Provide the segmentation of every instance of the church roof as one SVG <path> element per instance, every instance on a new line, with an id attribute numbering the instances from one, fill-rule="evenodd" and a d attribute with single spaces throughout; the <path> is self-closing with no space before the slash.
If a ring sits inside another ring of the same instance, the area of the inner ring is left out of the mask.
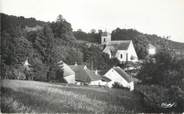
<path id="1" fill-rule="evenodd" d="M 131 42 L 131 40 L 114 40 L 116 41 L 112 41 L 107 44 L 107 46 L 110 50 L 113 56 L 115 55 L 118 50 L 127 50 Z"/>
<path id="2" fill-rule="evenodd" d="M 131 40 L 114 40 L 116 41 L 112 41 L 107 44 L 107 46 L 111 46 L 118 49 L 119 50 L 127 50 L 129 46 L 129 45 L 131 42 Z"/>

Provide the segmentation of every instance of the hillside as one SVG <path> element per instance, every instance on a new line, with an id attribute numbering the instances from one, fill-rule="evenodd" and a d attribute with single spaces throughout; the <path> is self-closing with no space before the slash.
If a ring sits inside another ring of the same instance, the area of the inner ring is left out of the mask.
<path id="1" fill-rule="evenodd" d="M 168 48 L 173 49 L 176 53 L 178 55 L 184 55 L 184 43 L 181 43 L 169 40 L 166 38 L 161 37 L 153 34 L 145 34 L 133 29 L 122 29 L 118 28 L 114 30 L 113 29 L 111 36 L 113 41 L 114 40 L 132 40 L 136 48 L 135 48 L 138 55 L 140 59 L 144 59 L 145 58 L 147 54 L 147 50 L 146 50 L 149 43 L 157 47 L 158 49 L 167 47 Z M 78 30 L 73 32 L 77 40 L 82 40 L 84 41 L 100 43 L 100 35 L 102 34 L 102 30 L 97 31 L 99 32 L 94 32 L 92 31 L 91 33 L 87 33 L 81 30 Z"/>
<path id="2" fill-rule="evenodd" d="M 60 84 L 61 85 L 41 82 L 30 81 L 10 80 L 1 80 L 2 87 L 1 96 L 2 96 L 1 100 L 2 102 L 0 107 L 2 112 L 7 113 L 43 113 L 47 112 L 48 113 L 113 113 L 142 112 L 145 110 L 142 105 L 140 101 L 138 96 L 134 93 L 130 92 L 126 90 L 102 88 L 79 86 L 68 85 Z"/>
<path id="3" fill-rule="evenodd" d="M 109 69 L 114 64 L 109 59 L 107 55 L 102 53 L 102 51 L 98 46 L 94 45 L 90 46 L 86 43 L 82 43 L 78 40 L 74 36 L 71 24 L 64 19 L 60 14 L 54 22 L 45 22 L 37 20 L 34 18 L 26 18 L 3 14 L 1 13 L 1 37 L 1 51 L 0 55 L 2 64 L 3 78 L 13 79 L 17 79 L 17 77 L 24 77 L 28 75 L 30 76 L 25 78 L 28 79 L 40 80 L 44 81 L 57 80 L 55 76 L 58 69 L 57 66 L 57 62 L 61 60 L 70 65 L 72 65 L 76 62 L 79 64 L 86 64 L 90 68 L 96 69 L 100 69 L 105 71 Z M 32 70 L 31 72 L 25 72 L 22 67 L 24 62 L 27 58 L 30 64 L 31 64 Z"/>
<path id="4" fill-rule="evenodd" d="M 175 54 L 181 55 L 180 54 L 184 55 L 184 43 L 175 42 L 167 39 L 168 38 L 163 38 L 159 36 L 156 35 L 144 34 L 133 29 L 122 29 L 118 28 L 112 31 L 112 40 L 132 40 L 135 46 L 136 51 L 140 59 L 146 58 L 145 57 L 147 54 L 146 50 L 149 43 L 155 46 L 159 49 L 164 48 L 168 48 L 174 50 L 176 52 L 180 52 Z"/>

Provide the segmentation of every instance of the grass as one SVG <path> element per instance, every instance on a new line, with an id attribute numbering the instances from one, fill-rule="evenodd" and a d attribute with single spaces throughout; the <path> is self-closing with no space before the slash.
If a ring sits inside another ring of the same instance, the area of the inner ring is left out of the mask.
<path id="1" fill-rule="evenodd" d="M 130 92 L 126 90 L 118 89 L 101 88 L 93 87 L 81 86 L 61 84 L 55 84 L 42 82 L 32 81 L 9 80 L 2 80 L 1 83 L 2 84 L 1 89 L 2 98 L 1 99 L 2 104 L 1 105 L 1 112 L 12 113 L 14 112 L 19 113 L 45 113 L 43 112 L 52 113 L 106 113 L 124 113 L 143 112 L 144 110 L 143 106 L 142 106 L 138 96 L 134 92 Z"/>

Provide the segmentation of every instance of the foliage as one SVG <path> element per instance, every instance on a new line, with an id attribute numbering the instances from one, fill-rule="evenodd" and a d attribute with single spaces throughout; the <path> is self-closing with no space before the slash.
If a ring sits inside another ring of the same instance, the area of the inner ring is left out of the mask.
<path id="1" fill-rule="evenodd" d="M 57 18 L 56 22 L 54 22 L 50 23 L 50 26 L 53 32 L 55 38 L 60 38 L 67 41 L 71 41 L 75 40 L 75 38 L 72 32 L 71 24 L 66 21 L 62 16 L 63 15 L 59 15 Z"/>
<path id="2" fill-rule="evenodd" d="M 137 93 L 140 95 L 141 95 L 143 104 L 147 110 L 145 111 L 149 113 L 151 112 L 162 113 L 160 112 L 165 113 L 172 112 L 183 112 L 183 110 L 184 102 L 183 104 L 184 98 L 184 91 L 176 87 L 172 86 L 171 88 L 167 88 L 159 85 L 137 85 L 135 91 Z M 163 102 L 164 103 L 168 104 L 172 104 L 173 106 L 169 108 L 166 108 L 162 107 Z"/>
<path id="3" fill-rule="evenodd" d="M 93 32 L 87 33 L 81 30 L 77 30 L 79 31 L 75 31 L 73 32 L 75 37 L 76 37 L 77 40 L 82 40 L 96 43 L 100 43 L 101 35 L 101 33 L 99 32 L 97 33 L 93 31 L 95 30 L 91 31 Z"/>
<path id="4" fill-rule="evenodd" d="M 148 55 L 147 48 L 149 43 L 155 46 L 158 50 L 163 48 L 167 48 L 169 47 L 171 49 L 175 49 L 177 51 L 183 52 L 180 50 L 184 50 L 184 46 L 183 43 L 180 43 L 168 40 L 168 37 L 161 37 L 156 35 L 144 34 L 133 29 L 122 29 L 118 28 L 112 31 L 112 40 L 132 40 L 135 47 L 135 49 L 138 55 L 139 59 L 143 59 Z"/>
<path id="5" fill-rule="evenodd" d="M 168 87 L 172 85 L 181 85 L 182 82 L 181 82 L 184 77 L 183 68 L 182 68 L 184 64 L 183 65 L 183 60 L 179 60 L 179 62 L 169 50 L 165 50 L 165 49 L 159 52 L 152 58 L 151 57 L 146 60 L 142 67 L 142 69 L 138 75 L 138 76 L 142 81 L 143 83 L 152 84 L 158 84 L 163 86 Z"/>
<path id="6" fill-rule="evenodd" d="M 64 20 L 58 20 L 57 22 L 49 23 L 38 21 L 32 18 L 26 18 L 22 17 L 10 16 L 5 14 L 1 14 L 2 20 L 2 36 L 1 40 L 2 46 L 1 54 L 2 64 L 1 64 L 3 71 L 4 77 L 2 78 L 11 78 L 17 79 L 17 75 L 14 74 L 14 71 L 18 72 L 16 69 L 16 65 L 18 64 L 22 65 L 26 58 L 28 58 L 30 64 L 32 65 L 33 71 L 29 72 L 20 71 L 21 74 L 30 75 L 33 79 L 38 80 L 46 81 L 50 76 L 50 78 L 54 77 L 55 73 L 49 73 L 52 72 L 56 72 L 55 67 L 54 67 L 57 62 L 62 59 L 60 55 L 59 57 L 59 52 L 63 51 L 65 50 L 57 50 L 58 48 L 56 47 L 61 47 L 61 45 L 55 45 L 56 42 L 59 42 L 59 44 L 63 44 L 63 42 L 59 39 L 65 38 L 70 39 L 74 38 L 70 24 Z M 72 57 L 81 57 L 81 53 L 78 54 L 77 51 L 73 49 L 72 47 L 73 52 L 77 53 L 77 54 L 72 55 Z M 27 30 L 26 27 L 33 27 L 33 29 L 36 25 L 40 29 Z M 68 57 L 63 57 L 69 59 L 69 61 L 74 60 L 70 58 L 71 54 L 68 54 Z M 68 50 L 67 53 L 72 52 L 71 50 Z M 57 35 L 57 39 L 53 36 Z M 65 48 L 69 48 L 64 45 L 63 46 Z M 53 25 L 51 24 L 55 25 L 57 26 L 51 26 Z M 62 37 L 63 38 L 58 38 L 58 37 Z M 54 70 L 49 70 L 49 69 L 53 69 Z M 52 67 L 54 68 L 49 68 Z"/>
<path id="7" fill-rule="evenodd" d="M 115 82 L 112 86 L 113 88 L 124 89 L 124 90 L 126 89 L 129 90 L 120 84 L 121 83 Z"/>
<path id="8" fill-rule="evenodd" d="M 82 51 L 84 55 L 83 61 L 86 63 L 87 63 L 88 68 L 93 69 L 101 70 L 102 74 L 104 73 L 112 67 L 118 64 L 120 62 L 116 59 L 109 59 L 109 56 L 106 54 L 102 52 L 103 51 L 98 48 L 99 47 L 93 46 L 89 47 L 85 46 L 83 48 L 82 46 Z"/>
<path id="9" fill-rule="evenodd" d="M 160 107 L 155 105 L 155 104 L 159 105 L 164 102 L 169 103 L 174 103 L 178 106 L 172 109 L 168 109 L 171 111 L 182 112 L 184 104 L 183 105 L 184 97 L 184 91 L 183 87 L 184 81 L 183 82 L 184 76 L 184 60 L 180 60 L 176 59 L 175 55 L 169 50 L 167 49 L 163 49 L 154 56 L 152 57 L 148 57 L 145 62 L 144 62 L 141 70 L 139 74 L 138 73 L 138 78 L 142 80 L 142 84 L 144 84 L 147 89 L 139 88 L 138 91 L 140 91 L 146 95 L 149 100 L 147 103 L 147 105 L 152 105 L 154 104 L 153 108 L 156 108 L 155 110 L 159 110 L 157 108 Z M 148 89 L 150 91 L 147 93 Z M 151 102 L 150 100 L 151 98 Z"/>

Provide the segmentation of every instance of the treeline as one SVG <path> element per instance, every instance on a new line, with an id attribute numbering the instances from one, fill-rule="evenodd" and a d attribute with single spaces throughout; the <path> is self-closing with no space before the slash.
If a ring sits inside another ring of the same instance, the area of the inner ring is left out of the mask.
<path id="1" fill-rule="evenodd" d="M 114 40 L 132 40 L 134 44 L 136 51 L 138 55 L 139 59 L 143 59 L 148 55 L 147 51 L 148 45 L 149 43 L 153 45 L 158 49 L 167 48 L 172 49 L 172 50 L 180 53 L 184 55 L 184 44 L 182 43 L 176 42 L 169 40 L 169 37 L 161 37 L 156 35 L 144 34 L 133 29 L 125 29 L 115 28 L 117 29 L 113 30 L 111 36 L 113 41 Z M 101 36 L 102 30 L 99 30 L 97 31 L 93 29 L 92 28 L 91 32 L 87 33 L 79 29 L 80 30 L 74 31 L 74 36 L 75 36 L 77 40 L 81 40 L 96 43 L 100 43 Z"/>
<path id="2" fill-rule="evenodd" d="M 149 43 L 155 46 L 157 49 L 168 48 L 172 50 L 182 51 L 180 50 L 183 49 L 184 51 L 184 44 L 182 43 L 180 43 L 169 40 L 169 37 L 161 37 L 156 35 L 144 34 L 133 29 L 122 29 L 118 28 L 112 31 L 112 40 L 132 40 L 134 44 L 135 48 L 139 58 L 142 59 L 144 59 L 147 55 L 147 51 L 148 45 Z"/>
<path id="3" fill-rule="evenodd" d="M 95 43 L 100 43 L 101 36 L 102 30 L 99 30 L 97 33 L 96 30 L 92 29 L 91 32 L 87 33 L 83 31 L 80 29 L 78 30 L 73 32 L 75 37 L 76 37 L 77 40 L 81 40 Z"/>
<path id="4" fill-rule="evenodd" d="M 68 22 L 60 15 L 57 17 L 56 21 L 52 22 L 46 22 L 38 21 L 33 18 L 27 18 L 21 17 L 11 16 L 4 14 L 0 14 L 1 18 L 1 48 L 0 52 L 1 62 L 1 70 L 2 68 L 1 78 L 16 79 L 20 77 L 24 77 L 27 79 L 41 80 L 44 81 L 57 80 L 56 72 L 61 69 L 57 68 L 57 63 L 61 60 L 70 65 L 76 62 L 79 64 L 86 64 L 89 68 L 96 69 L 101 69 L 102 71 L 107 70 L 116 63 L 110 61 L 107 55 L 102 53 L 102 50 L 95 46 L 90 46 L 83 44 L 77 43 L 76 37 L 74 35 L 72 29 L 71 24 Z M 31 65 L 30 72 L 25 69 L 23 65 L 27 58 Z"/>

